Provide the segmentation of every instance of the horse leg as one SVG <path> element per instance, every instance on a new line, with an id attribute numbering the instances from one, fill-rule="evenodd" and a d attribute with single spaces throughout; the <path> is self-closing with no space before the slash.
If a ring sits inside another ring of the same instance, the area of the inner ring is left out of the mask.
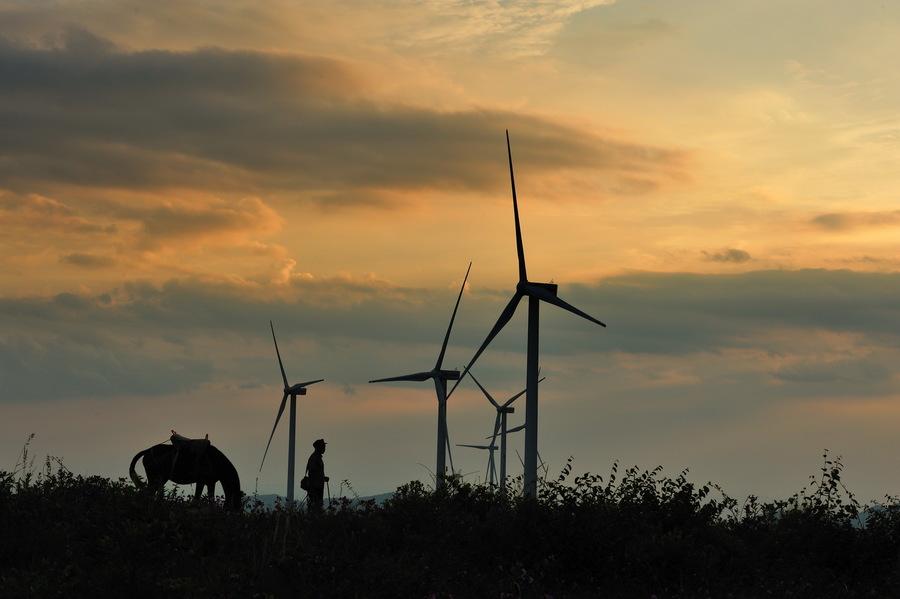
<path id="1" fill-rule="evenodd" d="M 194 500 L 194 504 L 199 504 L 203 489 L 204 484 L 200 480 L 196 484 L 195 489 Z"/>
<path id="2" fill-rule="evenodd" d="M 166 480 L 161 478 L 153 477 L 148 476 L 148 482 L 147 487 L 150 492 L 159 500 L 163 499 L 164 495 L 165 485 Z"/>
<path id="3" fill-rule="evenodd" d="M 214 506 L 215 503 L 215 493 L 216 481 L 212 481 L 207 483 L 208 497 L 209 503 Z"/>

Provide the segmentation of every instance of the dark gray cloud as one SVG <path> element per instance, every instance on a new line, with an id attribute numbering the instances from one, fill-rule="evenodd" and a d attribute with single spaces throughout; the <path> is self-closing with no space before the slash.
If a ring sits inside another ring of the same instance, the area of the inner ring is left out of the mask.
<path id="1" fill-rule="evenodd" d="M 249 192 L 265 189 L 307 193 L 321 200 L 329 189 L 343 205 L 354 197 L 345 190 L 436 187 L 486 190 L 503 184 L 503 129 L 511 129 L 516 159 L 533 172 L 563 169 L 588 169 L 609 173 L 611 192 L 620 187 L 633 194 L 655 189 L 660 183 L 683 175 L 685 155 L 678 151 L 602 138 L 540 117 L 506 111 L 472 109 L 452 112 L 379 101 L 370 96 L 363 81 L 341 62 L 320 57 L 207 48 L 190 51 L 123 51 L 84 31 L 71 30 L 53 47 L 21 46 L 0 39 L 0 129 L 0 178 L 7 187 L 21 191 L 52 183 L 131 188 L 191 187 Z M 370 205 L 374 196 L 363 194 L 360 201 Z"/>
<path id="2" fill-rule="evenodd" d="M 827 230 L 838 231 L 848 230 L 856 228 L 888 226 L 895 226 L 900 224 L 900 210 L 896 211 L 826 213 L 814 217 L 811 221 L 814 225 Z"/>
<path id="3" fill-rule="evenodd" d="M 746 251 L 734 248 L 728 248 L 721 251 L 715 252 L 708 252 L 704 251 L 703 254 L 707 260 L 715 262 L 730 263 L 743 263 L 751 260 L 751 255 Z"/>
<path id="4" fill-rule="evenodd" d="M 822 362 L 804 362 L 780 368 L 774 375 L 777 379 L 787 382 L 812 383 L 830 388 L 839 383 L 846 383 L 860 385 L 864 387 L 873 383 L 883 383 L 891 380 L 892 370 L 886 365 L 881 363 L 876 359 L 863 359 L 857 358 L 838 361 Z"/>
<path id="5" fill-rule="evenodd" d="M 66 264 L 89 269 L 98 269 L 111 267 L 116 263 L 115 259 L 109 256 L 86 253 L 72 253 L 61 256 L 60 261 Z"/>
<path id="6" fill-rule="evenodd" d="M 759 271 L 730 275 L 679 273 L 632 273 L 606 278 L 593 285 L 562 286 L 560 296 L 609 323 L 608 329 L 588 329 L 589 349 L 643 353 L 679 353 L 745 346 L 754 332 L 766 329 L 809 329 L 891 336 L 900 336 L 900 274 L 813 269 L 796 271 Z M 186 280 L 172 281 L 161 286 L 134 282 L 95 297 L 68 293 L 46 298 L 0 299 L 0 313 L 14 318 L 32 318 L 48 322 L 60 319 L 92 322 L 101 325 L 178 331 L 183 334 L 216 331 L 255 335 L 261 323 L 266 324 L 270 318 L 318 337 L 362 338 L 383 343 L 432 342 L 442 335 L 454 299 L 452 290 L 400 287 L 378 279 L 320 278 L 296 277 L 288 290 Z M 468 344 L 478 342 L 508 299 L 506 292 L 476 287 L 463 297 L 456 331 Z M 550 340 L 585 329 L 581 321 L 551 306 L 543 308 Z M 578 334 L 572 341 L 580 348 L 585 342 Z"/>
<path id="7" fill-rule="evenodd" d="M 280 227 L 282 220 L 269 206 L 257 198 L 245 198 L 232 201 L 213 200 L 204 202 L 198 201 L 176 205 L 170 202 L 154 205 L 127 203 L 101 203 L 100 207 L 115 217 L 140 222 L 139 243 L 152 246 L 163 241 L 180 240 L 191 242 L 221 235 L 271 232 Z"/>
<path id="8" fill-rule="evenodd" d="M 100 397 L 140 395 L 160 395 L 193 387 L 210 379 L 212 368 L 210 361 L 184 356 L 167 356 L 157 348 L 151 349 L 129 341 L 125 336 L 86 334 L 70 330 L 57 335 L 45 329 L 37 332 L 0 336 L 0 401 L 9 402 L 36 400 L 53 400 L 77 397 Z M 62 301 L 57 303 L 61 314 L 68 311 L 77 312 L 77 308 Z"/>
<path id="9" fill-rule="evenodd" d="M 18 339 L 33 339 L 43 347 L 74 348 L 65 355 L 27 349 L 19 360 L 34 361 L 30 369 L 11 365 L 3 375 L 18 381 L 13 387 L 25 389 L 24 373 L 63 369 L 70 359 L 81 374 L 65 392 L 71 395 L 108 388 L 86 380 L 106 380 L 113 355 L 125 365 L 112 364 L 113 379 L 153 380 L 155 372 L 174 372 L 167 388 L 195 386 L 220 375 L 243 384 L 267 381 L 259 373 L 272 374 L 266 327 L 271 318 L 286 341 L 304 339 L 316 346 L 294 360 L 340 384 L 357 384 L 379 373 L 390 375 L 432 366 L 455 297 L 453 290 L 398 287 L 375 279 L 295 279 L 288 288 L 261 288 L 185 280 L 158 286 L 133 282 L 101 295 L 63 294 L 42 298 L 8 298 L 0 300 L 0 319 L 4 324 L 3 339 L 9 353 Z M 803 339 L 820 332 L 853 334 L 874 347 L 900 348 L 900 274 L 806 270 L 798 271 L 761 271 L 731 275 L 633 273 L 607 278 L 595 284 L 562 287 L 560 296 L 610 324 L 603 330 L 548 305 L 542 309 L 541 351 L 547 360 L 628 353 L 665 359 L 694 354 L 714 355 L 733 350 L 752 350 L 774 355 L 819 350 L 822 343 Z M 463 365 L 495 319 L 506 300 L 506 293 L 476 287 L 463 298 L 446 365 Z M 524 306 L 488 352 L 485 364 L 502 380 L 518 378 L 520 368 L 498 359 L 504 352 L 521 353 L 524 346 Z M 839 377 L 843 391 L 869 384 L 886 385 L 884 361 L 847 356 L 834 361 L 830 376 Z M 807 363 L 797 359 L 777 367 L 767 376 L 795 385 L 821 382 L 828 368 L 816 356 Z M 183 357 L 186 371 L 176 370 Z"/>
<path id="10" fill-rule="evenodd" d="M 860 333 L 896 345 L 900 331 L 900 273 L 868 273 L 845 270 L 806 269 L 797 271 L 777 270 L 724 275 L 680 273 L 633 273 L 606 279 L 593 286 L 572 286 L 564 291 L 569 300 L 610 324 L 593 346 L 640 353 L 676 353 L 756 346 L 760 333 L 773 330 L 817 330 Z M 567 319 L 565 327 L 572 329 L 576 325 Z"/>

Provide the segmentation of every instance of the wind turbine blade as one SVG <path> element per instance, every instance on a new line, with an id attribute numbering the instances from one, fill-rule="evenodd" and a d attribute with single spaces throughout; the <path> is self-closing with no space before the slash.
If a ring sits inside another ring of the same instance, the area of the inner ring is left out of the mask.
<path id="1" fill-rule="evenodd" d="M 483 445 L 465 444 L 456 444 L 456 446 L 460 447 L 464 447 L 480 449 L 487 449 L 490 447 L 488 446 Z"/>
<path id="2" fill-rule="evenodd" d="M 368 381 L 371 383 L 401 381 L 414 381 L 421 382 L 432 378 L 432 372 L 422 372 L 411 374 L 379 379 Z"/>
<path id="3" fill-rule="evenodd" d="M 446 400 L 450 398 L 452 394 L 462 381 L 468 373 L 468 370 L 463 370 L 460 374 L 459 379 L 456 380 L 453 385 L 449 390 L 446 395 Z"/>
<path id="4" fill-rule="evenodd" d="M 451 442 L 449 436 L 449 431 L 447 425 L 445 421 L 445 435 L 447 451 L 448 456 L 451 470 L 451 474 L 455 474 L 455 468 L 453 462 L 452 452 L 451 447 Z"/>
<path id="5" fill-rule="evenodd" d="M 516 454 L 523 468 L 524 468 L 524 462 L 518 450 L 516 450 Z"/>
<path id="6" fill-rule="evenodd" d="M 306 387 L 315 384 L 319 382 L 322 382 L 326 379 L 316 379 L 318 380 L 314 380 L 300 383 L 295 387 Z"/>
<path id="7" fill-rule="evenodd" d="M 519 273 L 519 281 L 523 282 L 527 281 L 526 266 L 521 231 L 519 215 L 517 203 L 517 198 L 510 144 L 508 129 L 506 135 L 511 185 L 514 208 L 515 229 L 518 261 Z"/>
<path id="8" fill-rule="evenodd" d="M 280 369 L 284 384 L 284 389 L 288 389 L 290 385 L 289 385 L 283 365 L 276 339 L 274 329 L 274 325 L 270 319 L 270 327 L 272 332 L 273 340 L 275 347 Z"/>
<path id="9" fill-rule="evenodd" d="M 503 407 L 507 407 L 513 403 L 517 399 L 527 392 L 527 388 L 521 391 L 512 397 L 503 404 Z M 538 380 L 538 383 L 542 382 L 547 377 L 543 377 Z"/>
<path id="10" fill-rule="evenodd" d="M 497 476 L 494 455 L 494 450 L 491 450 L 489 454 L 489 463 L 491 478 L 491 485 L 496 484 L 497 480 Z"/>
<path id="11" fill-rule="evenodd" d="M 474 376 L 471 370 L 468 374 L 480 389 L 492 405 L 498 409 L 500 409 L 500 406 L 488 392 L 480 383 Z"/>
<path id="12" fill-rule="evenodd" d="M 490 437 L 491 441 L 490 445 L 493 446 L 495 445 L 497 435 L 499 434 L 501 426 L 501 414 L 498 412 L 495 419 L 495 423 L 492 436 Z"/>
<path id="13" fill-rule="evenodd" d="M 537 297 L 542 300 L 555 305 L 601 326 L 606 327 L 606 324 L 569 304 L 560 298 L 551 294 L 542 288 L 535 286 L 529 286 L 528 293 Z"/>
<path id="14" fill-rule="evenodd" d="M 471 268 L 472 262 L 470 262 L 455 305 L 443 342 L 439 356 L 436 363 L 435 370 L 440 370 L 445 354 L 449 338 L 458 308 L 467 280 L 467 278 Z"/>
<path id="15" fill-rule="evenodd" d="M 495 419 L 495 424 L 493 430 L 493 434 L 490 436 L 484 438 L 486 439 L 490 439 L 490 446 L 495 446 L 497 437 L 500 432 L 501 424 L 501 415 L 499 411 L 498 412 Z"/>
<path id="16" fill-rule="evenodd" d="M 525 426 L 525 424 L 524 424 L 508 429 L 507 430 L 507 434 L 517 432 L 521 430 L 524 430 Z"/>
<path id="17" fill-rule="evenodd" d="M 266 447 L 260 466 L 259 471 L 261 471 L 269 448 L 280 418 L 283 414 L 288 396 L 288 393 L 285 393 L 282 400 L 276 417 L 275 422 Z"/>
<path id="18" fill-rule="evenodd" d="M 507 407 L 524 394 L 526 393 L 527 389 L 527 388 L 521 391 L 506 401 L 503 405 L 503 407 Z"/>
<path id="19" fill-rule="evenodd" d="M 455 383 L 447 397 L 449 397 L 472 367 L 477 359 L 503 327 L 507 324 L 514 314 L 518 304 L 524 295 L 517 290 L 502 312 L 494 326 L 461 374 L 459 379 Z"/>

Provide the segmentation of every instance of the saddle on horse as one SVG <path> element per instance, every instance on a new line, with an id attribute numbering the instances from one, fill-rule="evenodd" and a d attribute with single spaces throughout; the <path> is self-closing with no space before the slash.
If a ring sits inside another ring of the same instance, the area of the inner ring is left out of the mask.
<path id="1" fill-rule="evenodd" d="M 202 439 L 193 439 L 185 437 L 172 430 L 170 439 L 175 450 L 175 455 L 173 459 L 172 466 L 173 472 L 180 459 L 186 461 L 188 466 L 195 471 L 199 470 L 200 462 L 206 453 L 211 444 L 208 438 L 208 434 Z"/>

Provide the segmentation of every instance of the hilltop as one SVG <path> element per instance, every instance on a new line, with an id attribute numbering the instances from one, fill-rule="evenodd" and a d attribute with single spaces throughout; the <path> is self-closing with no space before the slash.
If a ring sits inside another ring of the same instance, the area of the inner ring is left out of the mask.
<path id="1" fill-rule="evenodd" d="M 893 499 L 868 512 L 865 526 L 860 525 L 864 507 L 842 486 L 840 461 L 826 460 L 821 473 L 808 488 L 785 500 L 736 502 L 714 486 L 690 483 L 686 471 L 673 478 L 634 468 L 605 477 L 587 474 L 574 477 L 569 463 L 557 481 L 544 481 L 539 502 L 501 496 L 496 490 L 452 479 L 444 491 L 434 492 L 416 481 L 402 486 L 381 504 L 340 499 L 321 517 L 253 502 L 245 512 L 230 512 L 208 505 L 195 506 L 171 492 L 162 499 L 147 496 L 123 480 L 77 476 L 60 467 L 39 473 L 0 473 L 0 594 L 11 597 L 128 596 L 227 597 L 653 597 L 657 599 L 699 597 L 881 597 L 893 595 L 900 584 L 900 505 Z"/>

